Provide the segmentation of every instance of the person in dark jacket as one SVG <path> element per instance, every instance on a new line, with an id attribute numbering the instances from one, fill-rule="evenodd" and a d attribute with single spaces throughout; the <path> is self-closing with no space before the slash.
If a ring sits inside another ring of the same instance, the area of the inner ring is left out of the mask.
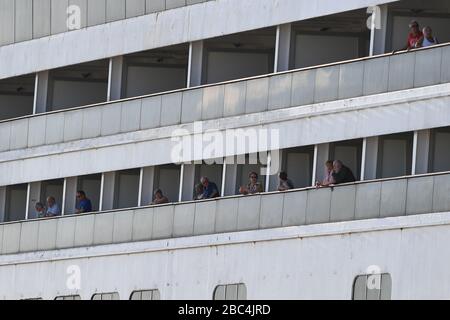
<path id="1" fill-rule="evenodd" d="M 337 160 L 333 162 L 333 174 L 334 184 L 339 184 L 355 182 L 357 180 L 356 179 L 352 171 L 341 162 L 343 161 Z"/>
<path id="2" fill-rule="evenodd" d="M 203 187 L 203 190 L 202 199 L 209 199 L 216 198 L 220 196 L 220 194 L 219 190 L 217 186 L 214 182 L 208 181 L 210 180 L 206 177 L 202 177 L 201 179 L 201 183 Z"/>

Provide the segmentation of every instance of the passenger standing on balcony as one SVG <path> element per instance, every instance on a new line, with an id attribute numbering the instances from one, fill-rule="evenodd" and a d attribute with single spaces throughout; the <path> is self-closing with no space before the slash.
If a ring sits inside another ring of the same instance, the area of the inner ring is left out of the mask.
<path id="1" fill-rule="evenodd" d="M 45 207 L 43 203 L 41 202 L 37 202 L 35 205 L 36 214 L 36 218 L 41 218 L 45 217 L 46 213 L 45 211 Z"/>
<path id="2" fill-rule="evenodd" d="M 220 194 L 219 190 L 217 186 L 214 182 L 208 181 L 210 180 L 206 177 L 202 177 L 201 179 L 201 183 L 203 187 L 203 194 L 202 199 L 209 199 L 216 198 L 220 196 Z"/>
<path id="3" fill-rule="evenodd" d="M 280 191 L 280 192 L 289 190 L 294 189 L 294 186 L 292 182 L 288 177 L 286 172 L 281 172 L 279 175 L 279 181 L 277 190 Z"/>
<path id="4" fill-rule="evenodd" d="M 333 177 L 333 170 L 334 168 L 332 159 L 325 162 L 325 177 L 323 181 L 322 182 L 318 181 L 316 183 L 316 187 L 325 187 L 331 185 L 335 183 L 335 181 Z"/>
<path id="5" fill-rule="evenodd" d="M 55 198 L 53 196 L 49 196 L 47 199 L 47 206 L 46 217 L 53 217 L 58 216 L 62 213 L 61 212 L 59 205 L 56 202 Z"/>
<path id="6" fill-rule="evenodd" d="M 86 196 L 85 192 L 81 190 L 79 192 L 78 190 L 76 194 L 77 202 L 78 202 L 76 206 L 76 213 L 80 214 L 81 213 L 87 213 L 92 212 L 92 206 L 91 202 Z"/>
<path id="7" fill-rule="evenodd" d="M 204 188 L 202 184 L 200 183 L 199 183 L 195 185 L 194 190 L 194 195 L 193 200 L 202 200 L 203 198 L 203 190 Z"/>
<path id="8" fill-rule="evenodd" d="M 246 186 L 241 186 L 239 192 L 243 195 L 254 194 L 263 192 L 263 188 L 262 184 L 258 181 L 258 176 L 256 172 L 250 172 L 249 177 L 250 181 L 249 182 Z"/>
<path id="9" fill-rule="evenodd" d="M 439 44 L 439 42 L 437 38 L 433 36 L 433 32 L 431 28 L 431 27 L 428 26 L 423 29 L 423 37 L 419 41 L 417 45 L 417 47 L 426 47 L 433 46 Z"/>
<path id="10" fill-rule="evenodd" d="M 154 201 L 153 199 L 152 205 L 157 205 L 169 203 L 169 199 L 165 196 L 164 195 L 161 189 L 157 189 L 154 193 Z"/>
<path id="11" fill-rule="evenodd" d="M 419 24 L 417 21 L 413 20 L 409 25 L 410 31 L 408 35 L 407 44 L 402 50 L 410 50 L 416 48 L 417 48 L 418 42 L 423 38 L 423 34 L 421 30 L 420 29 Z"/>
<path id="12" fill-rule="evenodd" d="M 333 164 L 333 174 L 334 184 L 338 184 L 355 182 L 356 181 L 355 177 L 353 173 L 348 167 L 344 166 L 342 162 L 340 160 L 336 160 Z"/>

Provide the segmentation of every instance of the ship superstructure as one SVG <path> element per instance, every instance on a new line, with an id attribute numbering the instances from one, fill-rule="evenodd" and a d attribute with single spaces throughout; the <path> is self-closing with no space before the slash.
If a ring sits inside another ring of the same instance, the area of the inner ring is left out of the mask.
<path id="1" fill-rule="evenodd" d="M 141 299 L 229 299 L 392 299 L 449 298 L 450 182 L 450 6 L 447 1 L 319 0 L 0 0 L 0 235 L 0 299 Z M 329 176 L 324 166 L 329 159 L 353 172 L 354 181 L 318 187 Z M 431 28 L 437 43 L 405 49 L 411 24 Z M 280 192 L 279 174 L 284 171 L 293 185 Z"/>

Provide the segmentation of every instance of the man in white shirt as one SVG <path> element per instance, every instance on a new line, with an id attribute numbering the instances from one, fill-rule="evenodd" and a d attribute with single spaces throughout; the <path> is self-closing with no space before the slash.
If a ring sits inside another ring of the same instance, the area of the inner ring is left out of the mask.
<path id="1" fill-rule="evenodd" d="M 52 217 L 59 216 L 61 213 L 61 211 L 54 197 L 53 196 L 49 196 L 47 199 L 47 208 L 46 217 Z"/>

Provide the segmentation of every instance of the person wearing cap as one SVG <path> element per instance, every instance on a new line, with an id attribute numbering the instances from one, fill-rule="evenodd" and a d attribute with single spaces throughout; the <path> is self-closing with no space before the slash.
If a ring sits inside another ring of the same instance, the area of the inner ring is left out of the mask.
<path id="1" fill-rule="evenodd" d="M 423 33 L 420 29 L 419 23 L 417 21 L 413 20 L 409 25 L 410 31 L 408 35 L 407 44 L 402 50 L 410 50 L 418 47 L 418 43 L 423 39 Z"/>

